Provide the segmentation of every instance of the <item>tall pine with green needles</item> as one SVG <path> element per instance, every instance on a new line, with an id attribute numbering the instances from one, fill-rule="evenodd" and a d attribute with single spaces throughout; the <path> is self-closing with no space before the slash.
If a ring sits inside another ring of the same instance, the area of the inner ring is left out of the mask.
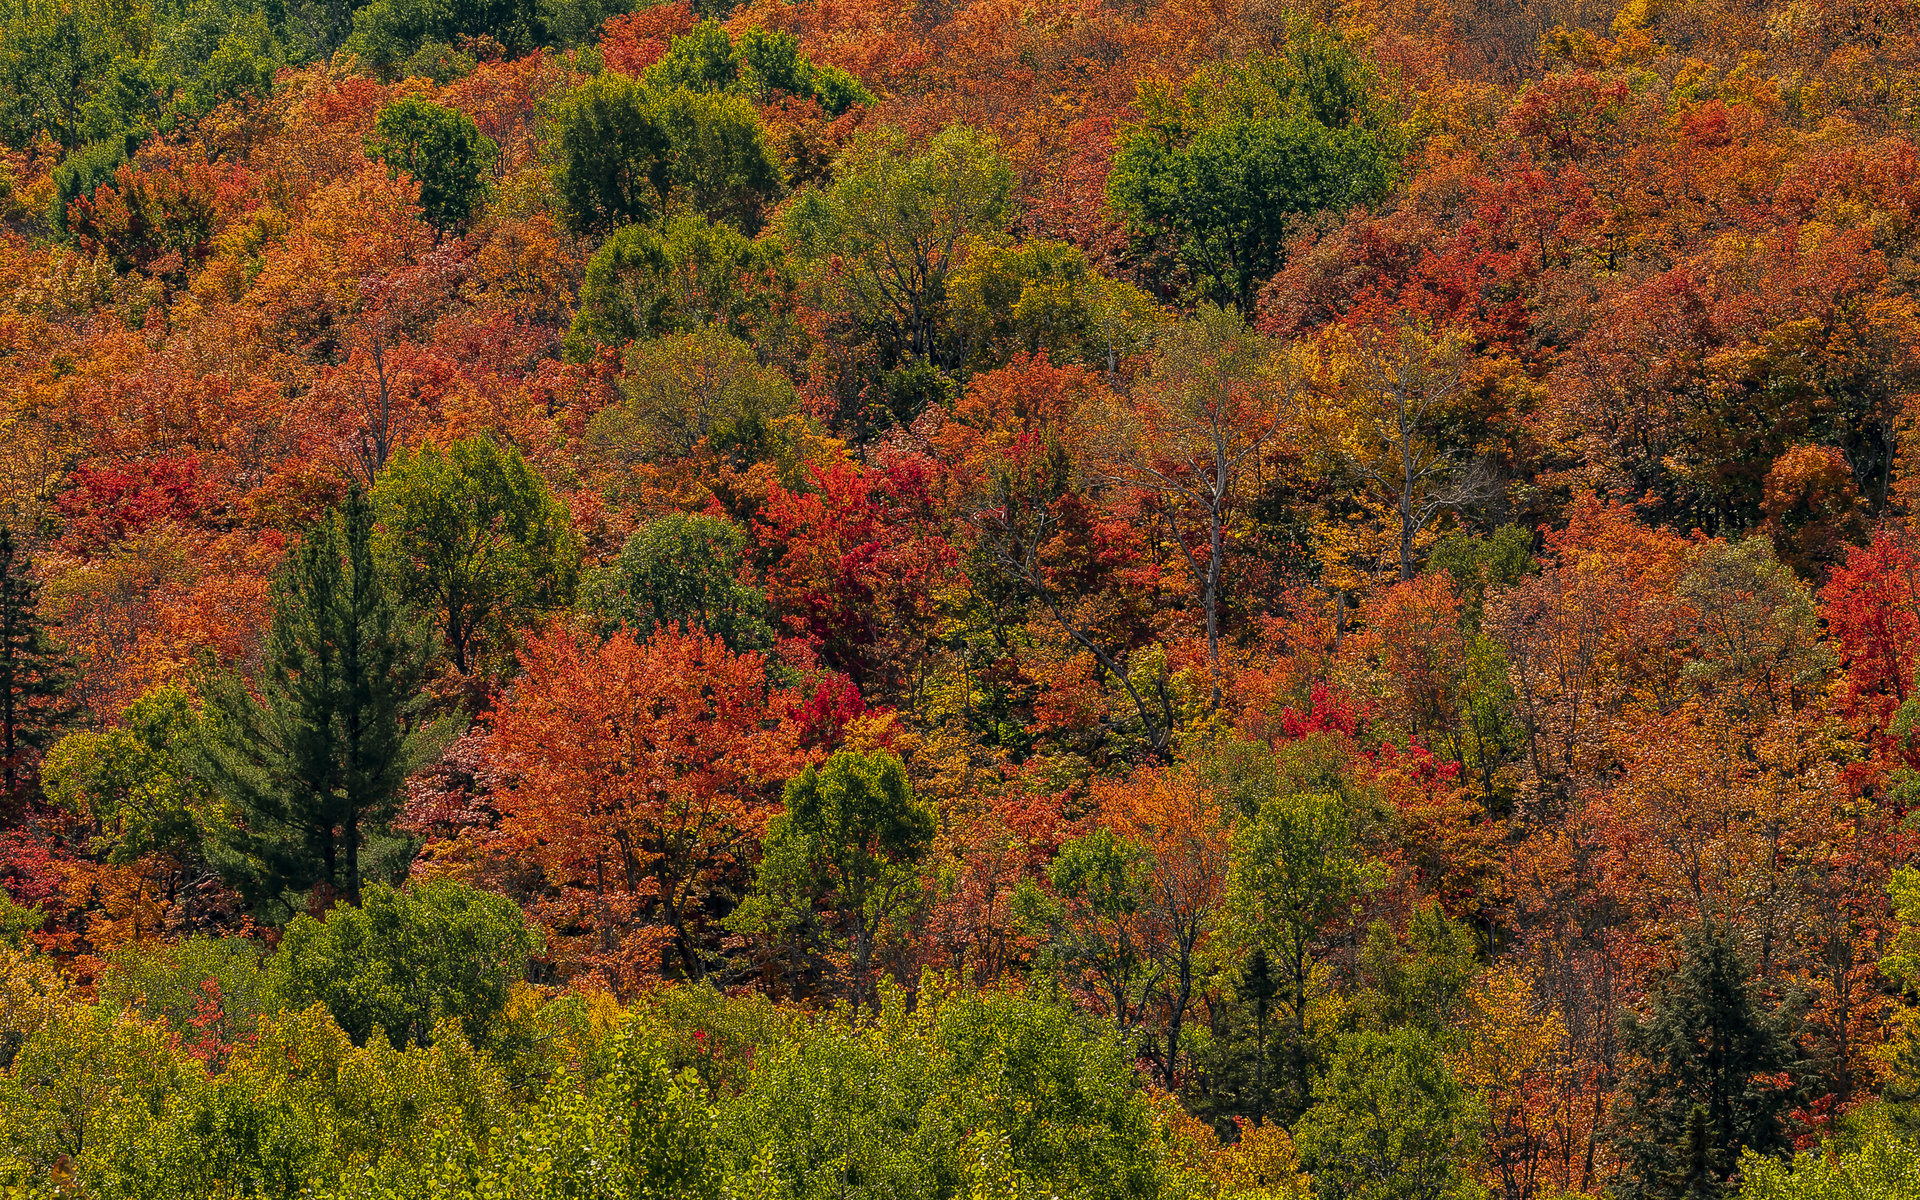
<path id="1" fill-rule="evenodd" d="M 1763 1004 L 1749 965 L 1726 925 L 1710 920 L 1687 937 L 1684 960 L 1654 991 L 1648 1016 L 1622 1022 L 1623 1041 L 1636 1063 L 1623 1081 L 1613 1140 L 1625 1167 L 1614 1193 L 1626 1200 L 1718 1196 L 1728 1191 L 1744 1150 L 1783 1157 L 1792 1147 L 1785 1119 L 1798 1098 L 1798 1078 L 1803 1068 L 1792 1040 L 1798 1016 L 1790 1004 Z"/>
<path id="2" fill-rule="evenodd" d="M 425 719 L 430 697 L 423 689 L 433 652 L 432 635 L 392 597 L 373 561 L 373 507 L 356 487 L 345 503 L 309 532 L 276 581 L 264 669 L 253 692 L 234 674 L 209 679 L 201 767 L 209 782 L 228 803 L 239 826 L 222 839 L 222 871 L 253 903 L 285 902 L 295 894 L 317 890 L 359 904 L 368 836 L 381 833 L 395 813 L 407 774 L 444 747 L 454 722 Z"/>
<path id="3" fill-rule="evenodd" d="M 76 710 L 65 696 L 73 678 L 72 664 L 52 637 L 39 611 L 39 591 L 30 559 L 8 526 L 0 522 L 0 787 L 0 804 L 15 805 L 33 783 L 37 756 L 57 738 Z"/>

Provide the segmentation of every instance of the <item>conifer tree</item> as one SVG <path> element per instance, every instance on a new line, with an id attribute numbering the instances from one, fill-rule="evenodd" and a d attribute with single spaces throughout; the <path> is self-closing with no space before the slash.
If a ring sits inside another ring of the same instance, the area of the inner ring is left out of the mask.
<path id="1" fill-rule="evenodd" d="M 1623 1080 L 1613 1140 L 1626 1168 L 1615 1192 L 1626 1200 L 1723 1195 L 1745 1148 L 1764 1154 L 1785 1154 L 1792 1146 L 1783 1118 L 1794 1102 L 1799 1064 L 1791 1035 L 1796 1015 L 1789 1004 L 1766 1007 L 1755 994 L 1750 969 L 1728 929 L 1712 921 L 1688 937 L 1684 962 L 1657 988 L 1648 1017 L 1623 1021 L 1623 1042 L 1640 1063 Z"/>
<path id="2" fill-rule="evenodd" d="M 14 803 L 31 782 L 36 756 L 56 739 L 75 711 L 65 696 L 72 677 L 71 663 L 48 633 L 48 624 L 40 617 L 38 586 L 31 573 L 31 561 L 6 524 L 0 522 L 0 786 L 0 803 Z"/>
<path id="3" fill-rule="evenodd" d="M 433 649 L 428 631 L 408 617 L 385 588 L 372 556 L 372 506 L 356 487 L 341 510 L 327 514 L 296 550 L 275 585 L 273 619 L 256 697 L 236 675 L 219 676 L 207 684 L 207 733 L 201 745 L 202 770 L 242 824 L 222 838 L 222 871 L 254 902 L 284 900 L 288 894 L 317 889 L 359 903 L 365 842 L 391 819 L 409 771 L 440 749 L 452 722 L 427 723 L 423 714 L 429 698 L 421 691 Z"/>

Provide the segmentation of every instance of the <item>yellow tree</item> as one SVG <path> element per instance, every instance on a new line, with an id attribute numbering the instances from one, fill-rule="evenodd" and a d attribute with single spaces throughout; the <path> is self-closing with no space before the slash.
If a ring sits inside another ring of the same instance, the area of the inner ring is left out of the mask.
<path id="1" fill-rule="evenodd" d="M 1476 986 L 1470 998 L 1463 1039 L 1450 1057 L 1455 1076 L 1481 1101 L 1485 1153 L 1483 1183 L 1506 1200 L 1524 1200 L 1545 1190 L 1570 1190 L 1577 1182 L 1553 1170 L 1553 1149 L 1566 1140 L 1558 1128 L 1568 1112 L 1557 1101 L 1566 1091 L 1568 1032 L 1558 1014 L 1537 999 L 1527 978 L 1508 966 L 1489 971 Z"/>
<path id="2" fill-rule="evenodd" d="M 1482 462 L 1465 458 L 1444 446 L 1438 435 L 1439 420 L 1460 393 L 1466 346 L 1460 338 L 1451 334 L 1435 337 L 1410 324 L 1395 329 L 1331 334 L 1322 345 L 1318 374 L 1306 405 L 1312 441 L 1333 467 L 1353 482 L 1361 505 L 1376 514 L 1385 527 L 1379 554 L 1383 564 L 1396 566 L 1399 580 L 1409 580 L 1416 574 L 1419 551 L 1443 514 L 1491 498 L 1498 485 Z"/>

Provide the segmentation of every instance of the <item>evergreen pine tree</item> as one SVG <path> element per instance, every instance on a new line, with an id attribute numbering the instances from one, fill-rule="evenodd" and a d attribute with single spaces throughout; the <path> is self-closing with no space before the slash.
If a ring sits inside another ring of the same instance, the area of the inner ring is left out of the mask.
<path id="1" fill-rule="evenodd" d="M 236 675 L 217 676 L 206 686 L 208 719 L 200 753 L 202 773 L 231 806 L 241 825 L 222 836 L 222 872 L 255 903 L 318 888 L 322 903 L 337 894 L 359 904 L 365 840 L 391 820 L 408 772 L 438 750 L 451 722 L 428 724 L 422 715 L 429 698 L 421 691 L 434 647 L 422 624 L 410 620 L 386 590 L 372 559 L 372 506 L 356 487 L 341 510 L 329 513 L 299 545 L 274 587 L 274 611 L 257 698 Z"/>
<path id="2" fill-rule="evenodd" d="M 49 635 L 48 626 L 38 613 L 38 586 L 31 573 L 31 560 L 17 544 L 10 528 L 0 522 L 0 786 L 0 806 L 16 804 L 32 780 L 36 758 L 72 718 L 75 708 L 65 697 L 72 678 L 71 663 Z"/>
<path id="3" fill-rule="evenodd" d="M 1724 1195 L 1743 1149 L 1782 1155 L 1792 1147 L 1783 1119 L 1795 1100 L 1798 1062 L 1791 1035 L 1796 1016 L 1786 1004 L 1767 1010 L 1755 996 L 1749 967 L 1728 930 L 1711 922 L 1688 938 L 1685 961 L 1656 989 L 1649 1017 L 1623 1021 L 1623 1042 L 1639 1062 L 1623 1080 L 1613 1139 L 1626 1170 L 1615 1191 L 1623 1200 Z"/>

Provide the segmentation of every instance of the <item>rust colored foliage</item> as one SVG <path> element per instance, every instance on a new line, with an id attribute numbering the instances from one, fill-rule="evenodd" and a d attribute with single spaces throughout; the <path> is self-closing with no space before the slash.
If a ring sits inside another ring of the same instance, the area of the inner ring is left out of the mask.
<path id="1" fill-rule="evenodd" d="M 666 977 L 701 978 L 712 943 L 713 901 L 725 885 L 740 883 L 743 855 L 776 809 L 780 786 L 804 764 L 786 695 L 769 689 L 761 655 L 730 653 L 719 639 L 698 631 L 661 630 L 644 642 L 623 630 L 597 646 L 558 626 L 531 641 L 521 657 L 526 678 L 498 714 L 489 754 L 507 784 L 496 800 L 502 815 L 497 836 L 541 867 L 550 895 L 541 907 L 580 965 L 626 991 Z"/>

